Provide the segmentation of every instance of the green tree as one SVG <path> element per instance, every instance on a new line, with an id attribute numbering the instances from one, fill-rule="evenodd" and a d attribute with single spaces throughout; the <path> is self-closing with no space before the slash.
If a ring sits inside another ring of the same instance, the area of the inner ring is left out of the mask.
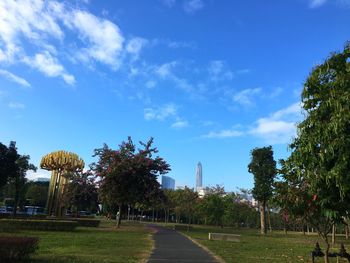
<path id="1" fill-rule="evenodd" d="M 91 212 L 97 211 L 98 199 L 98 193 L 96 185 L 93 174 L 89 171 L 85 172 L 79 173 L 69 173 L 69 179 L 68 183 L 64 186 L 63 199 L 65 206 L 70 208 L 78 215 L 79 211 L 84 210 Z"/>
<path id="2" fill-rule="evenodd" d="M 166 161 L 158 156 L 153 155 L 159 152 L 156 148 L 152 148 L 153 137 L 146 143 L 140 142 L 142 148 L 137 150 L 135 145 L 129 136 L 128 140 L 120 145 L 118 150 L 112 150 L 106 144 L 103 148 L 95 150 L 95 156 L 99 158 L 98 162 L 92 165 L 92 169 L 100 179 L 99 184 L 99 194 L 101 201 L 107 203 L 111 206 L 119 206 L 119 219 L 116 226 L 119 227 L 122 215 L 122 209 L 123 205 L 131 204 L 142 203 L 149 199 L 152 195 L 160 186 L 157 180 L 158 175 L 167 173 L 171 168 Z"/>
<path id="3" fill-rule="evenodd" d="M 319 225 L 324 225 L 318 229 L 326 244 L 326 252 L 329 251 L 328 235 L 331 225 L 343 221 L 343 217 L 349 213 L 350 197 L 350 178 L 349 174 L 350 166 L 350 72 L 350 47 L 348 43 L 343 52 L 333 54 L 322 64 L 315 67 L 310 74 L 304 85 L 301 104 L 305 112 L 306 117 L 298 126 L 298 136 L 291 145 L 292 153 L 289 159 L 295 169 L 296 176 L 307 184 L 308 189 L 307 193 L 312 200 L 313 205 L 318 214 Z M 324 262 L 328 262 L 327 254 Z"/>
<path id="4" fill-rule="evenodd" d="M 248 167 L 248 171 L 254 175 L 254 187 L 252 193 L 254 198 L 259 201 L 259 206 L 261 222 L 261 234 L 266 234 L 266 226 L 265 217 L 266 203 L 272 196 L 273 185 L 276 174 L 276 163 L 273 157 L 273 151 L 271 146 L 268 147 L 256 148 L 251 151 L 251 161 Z"/>
<path id="5" fill-rule="evenodd" d="M 191 224 L 195 210 L 198 197 L 198 195 L 194 190 L 187 187 L 183 188 L 185 189 L 180 189 L 176 190 L 176 209 L 178 213 L 185 215 L 187 219 L 188 226 Z"/>
<path id="6" fill-rule="evenodd" d="M 15 174 L 17 170 L 16 161 L 18 157 L 16 146 L 15 147 L 16 143 L 12 141 L 11 141 L 8 147 L 0 142 L 0 188 L 6 185 L 8 181 L 9 177 L 15 177 Z"/>
<path id="7" fill-rule="evenodd" d="M 30 203 L 30 205 L 36 206 L 45 207 L 47 199 L 48 192 L 49 186 L 49 182 L 30 182 L 27 184 L 27 188 L 26 192 L 25 197 Z"/>

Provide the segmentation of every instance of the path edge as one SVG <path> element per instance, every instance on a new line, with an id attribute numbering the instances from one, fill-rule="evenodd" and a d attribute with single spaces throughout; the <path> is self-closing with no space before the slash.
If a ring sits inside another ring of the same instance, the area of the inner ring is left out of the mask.
<path id="1" fill-rule="evenodd" d="M 211 255 L 214 259 L 218 261 L 218 263 L 226 263 L 226 261 L 224 260 L 219 256 L 215 254 L 205 246 L 201 244 L 197 241 L 184 233 L 179 231 L 175 231 L 177 232 L 185 237 L 194 243 L 198 246 L 203 249 Z"/>

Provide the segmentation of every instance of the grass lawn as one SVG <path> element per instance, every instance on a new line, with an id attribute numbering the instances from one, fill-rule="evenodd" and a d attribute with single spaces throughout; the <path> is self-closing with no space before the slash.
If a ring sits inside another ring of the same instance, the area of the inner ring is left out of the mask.
<path id="1" fill-rule="evenodd" d="M 282 232 L 274 232 L 263 237 L 258 232 L 258 230 L 249 230 L 226 228 L 222 229 L 213 227 L 195 226 L 192 231 L 182 231 L 183 233 L 207 248 L 227 262 L 241 262 L 248 263 L 267 262 L 271 263 L 290 262 L 311 262 L 311 258 L 310 254 L 314 247 L 316 241 L 319 241 L 321 248 L 324 252 L 324 243 L 316 234 L 304 235 L 301 233 L 289 232 L 287 236 Z M 213 241 L 208 241 L 208 232 L 221 232 L 237 234 L 241 234 L 241 242 Z M 350 253 L 350 240 L 337 236 L 333 252 L 339 252 L 340 244 L 342 241 Z M 316 262 L 324 262 L 323 258 L 317 258 Z M 338 261 L 334 258 L 329 261 L 336 263 Z M 348 262 L 344 259 L 340 259 L 339 262 Z"/>
<path id="2" fill-rule="evenodd" d="M 31 231 L 21 231 L 14 233 L 0 233 L 3 236 L 13 235 L 26 236 L 35 236 L 40 238 L 38 254 L 33 255 L 30 260 L 25 262 L 40 263 L 48 263 L 52 262 L 59 263 L 65 263 L 122 262 L 145 262 L 148 258 L 151 252 L 153 246 L 153 242 L 151 236 L 151 232 L 142 224 L 123 221 L 120 229 L 114 229 L 115 221 L 102 221 L 100 227 L 96 228 L 78 227 L 76 231 L 72 232 Z"/>

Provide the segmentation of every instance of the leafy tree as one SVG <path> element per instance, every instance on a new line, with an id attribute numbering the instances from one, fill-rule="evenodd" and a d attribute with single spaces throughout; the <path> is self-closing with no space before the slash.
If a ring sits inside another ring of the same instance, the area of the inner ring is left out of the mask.
<path id="1" fill-rule="evenodd" d="M 0 142 L 0 188 L 6 185 L 9 177 L 15 177 L 16 169 L 17 171 L 16 162 L 18 156 L 15 142 L 11 141 L 8 147 Z"/>
<path id="2" fill-rule="evenodd" d="M 176 190 L 177 195 L 176 198 L 176 202 L 177 204 L 175 209 L 176 209 L 178 213 L 186 215 L 188 226 L 190 225 L 192 221 L 193 215 L 195 212 L 196 205 L 198 197 L 198 195 L 194 190 L 187 187 L 183 188 L 185 189 L 180 189 Z"/>
<path id="3" fill-rule="evenodd" d="M 265 212 L 266 206 L 267 201 L 271 198 L 272 194 L 273 186 L 274 179 L 276 175 L 276 163 L 273 158 L 273 151 L 271 146 L 268 147 L 256 148 L 251 151 L 251 161 L 248 167 L 248 171 L 254 175 L 254 187 L 252 193 L 254 198 L 259 201 L 260 208 L 261 228 L 261 234 L 266 234 Z"/>
<path id="4" fill-rule="evenodd" d="M 17 208 L 21 200 L 24 200 L 25 190 L 27 180 L 25 177 L 28 170 L 36 171 L 36 167 L 32 164 L 29 163 L 30 157 L 29 155 L 22 155 L 18 154 L 15 142 L 11 142 L 6 151 L 5 147 L 1 143 L 0 147 L 1 155 L 0 176 L 3 180 L 6 176 L 8 187 L 13 194 L 14 201 L 14 205 L 13 214 L 15 216 L 17 212 Z"/>
<path id="5" fill-rule="evenodd" d="M 350 44 L 347 44 L 343 52 L 333 54 L 322 64 L 315 67 L 310 74 L 304 85 L 301 104 L 305 112 L 306 119 L 298 125 L 298 136 L 291 145 L 292 153 L 289 159 L 295 169 L 298 179 L 303 181 L 307 186 L 308 203 L 312 201 L 314 209 L 318 216 L 318 231 L 326 243 L 325 263 L 329 261 L 327 255 L 329 248 L 328 235 L 330 231 L 330 225 L 343 221 L 343 217 L 348 214 L 350 202 L 350 178 L 349 174 L 350 166 L 350 72 Z"/>
<path id="6" fill-rule="evenodd" d="M 36 206 L 45 207 L 47 199 L 48 192 L 49 186 L 49 182 L 30 182 L 27 184 L 27 188 L 25 196 L 26 199 L 29 200 L 30 204 Z"/>
<path id="7" fill-rule="evenodd" d="M 140 142 L 142 149 L 135 150 L 137 148 L 129 136 L 128 140 L 120 145 L 118 150 L 112 150 L 105 144 L 103 148 L 95 150 L 95 156 L 99 158 L 98 162 L 92 165 L 92 169 L 100 179 L 99 184 L 99 195 L 101 200 L 111 206 L 119 206 L 119 219 L 116 226 L 119 227 L 122 215 L 122 209 L 123 205 L 140 203 L 144 202 L 150 198 L 155 190 L 161 188 L 157 180 L 157 175 L 166 173 L 170 170 L 170 166 L 161 158 L 152 156 L 158 152 L 157 148 L 152 148 L 153 137 L 146 143 Z"/>
<path id="8" fill-rule="evenodd" d="M 216 186 L 208 188 L 207 193 L 202 200 L 200 200 L 199 206 L 200 214 L 204 216 L 205 218 L 205 223 L 219 225 L 223 226 L 221 225 L 223 224 L 222 219 L 224 215 L 225 205 L 223 197 L 226 193 L 223 186 L 217 185 Z"/>
<path id="9" fill-rule="evenodd" d="M 69 174 L 69 179 L 68 183 L 64 186 L 63 201 L 66 207 L 70 207 L 78 215 L 79 211 L 84 210 L 91 212 L 96 211 L 98 203 L 98 193 L 94 177 L 90 171 L 79 173 L 73 173 Z"/>

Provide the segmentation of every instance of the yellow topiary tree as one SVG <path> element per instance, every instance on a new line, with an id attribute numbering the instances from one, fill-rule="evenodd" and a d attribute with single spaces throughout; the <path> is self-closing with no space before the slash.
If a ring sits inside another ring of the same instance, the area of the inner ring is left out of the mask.
<path id="1" fill-rule="evenodd" d="M 59 217 L 63 215 L 63 205 L 61 204 L 61 200 L 64 187 L 68 180 L 67 175 L 74 172 L 81 172 L 85 166 L 84 162 L 77 154 L 69 152 L 63 151 L 58 151 L 45 155 L 42 159 L 40 165 L 41 168 L 47 170 L 52 171 L 46 208 L 48 215 L 51 215 Z"/>

